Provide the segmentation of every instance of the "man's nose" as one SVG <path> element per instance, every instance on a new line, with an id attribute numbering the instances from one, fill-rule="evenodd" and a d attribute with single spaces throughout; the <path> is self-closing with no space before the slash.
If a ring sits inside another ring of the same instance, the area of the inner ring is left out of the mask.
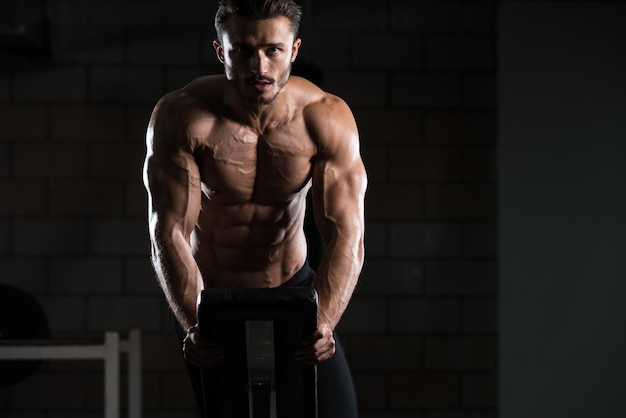
<path id="1" fill-rule="evenodd" d="M 268 59 L 262 51 L 257 51 L 251 58 L 250 63 L 250 67 L 251 71 L 255 74 L 264 74 L 268 71 L 268 67 L 269 61 Z"/>

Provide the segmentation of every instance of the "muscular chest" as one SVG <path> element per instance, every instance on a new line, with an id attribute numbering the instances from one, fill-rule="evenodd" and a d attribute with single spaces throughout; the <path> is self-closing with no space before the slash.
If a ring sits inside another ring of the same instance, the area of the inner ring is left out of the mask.
<path id="1" fill-rule="evenodd" d="M 307 183 L 311 173 L 311 161 L 315 153 L 315 147 L 303 128 L 285 126 L 258 133 L 246 127 L 231 125 L 225 125 L 215 128 L 196 151 L 195 155 L 203 182 L 216 197 L 234 201 L 264 201 L 279 200 L 299 191 Z"/>

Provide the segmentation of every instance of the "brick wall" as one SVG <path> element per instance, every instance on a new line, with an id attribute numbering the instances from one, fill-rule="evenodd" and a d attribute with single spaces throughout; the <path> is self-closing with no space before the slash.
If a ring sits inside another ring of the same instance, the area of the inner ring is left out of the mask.
<path id="1" fill-rule="evenodd" d="M 305 41 L 300 58 L 322 69 L 324 88 L 343 97 L 352 106 L 361 132 L 362 152 L 371 179 L 367 202 L 367 260 L 357 292 L 339 328 L 352 365 L 364 418 L 463 418 L 496 417 L 495 137 L 494 98 L 495 1 L 400 1 L 308 1 L 302 32 Z M 0 282 L 15 285 L 33 294 L 46 310 L 54 337 L 95 336 L 106 330 L 142 329 L 144 337 L 144 401 L 146 417 L 193 417 L 193 399 L 171 330 L 171 319 L 149 266 L 144 193 L 141 182 L 144 132 L 151 108 L 161 95 L 202 74 L 221 71 L 211 49 L 213 1 L 100 1 L 49 0 L 50 54 L 46 60 L 1 55 L 0 92 Z M 10 388 L 0 388 L 0 409 L 3 417 L 100 416 L 102 405 L 102 372 L 98 362 L 60 362 L 46 364 L 40 373 Z"/>

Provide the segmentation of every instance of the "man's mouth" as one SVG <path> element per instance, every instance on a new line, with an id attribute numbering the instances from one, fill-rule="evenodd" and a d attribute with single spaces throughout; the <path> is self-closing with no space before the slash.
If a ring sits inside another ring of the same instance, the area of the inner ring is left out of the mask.
<path id="1" fill-rule="evenodd" d="M 264 78 L 251 78 L 247 81 L 253 88 L 259 91 L 265 91 L 269 89 L 273 83 L 273 80 Z"/>

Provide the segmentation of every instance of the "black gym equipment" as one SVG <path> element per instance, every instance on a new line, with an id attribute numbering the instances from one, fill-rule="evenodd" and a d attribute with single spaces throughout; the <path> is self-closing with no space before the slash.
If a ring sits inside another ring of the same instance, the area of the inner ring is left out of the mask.
<path id="1" fill-rule="evenodd" d="M 224 348 L 225 358 L 216 364 L 202 370 L 205 418 L 317 418 L 317 367 L 295 360 L 295 351 L 301 344 L 303 339 L 313 333 L 317 327 L 317 292 L 312 288 L 294 287 L 290 288 L 203 290 L 198 303 L 198 326 L 201 334 L 214 339 Z"/>

